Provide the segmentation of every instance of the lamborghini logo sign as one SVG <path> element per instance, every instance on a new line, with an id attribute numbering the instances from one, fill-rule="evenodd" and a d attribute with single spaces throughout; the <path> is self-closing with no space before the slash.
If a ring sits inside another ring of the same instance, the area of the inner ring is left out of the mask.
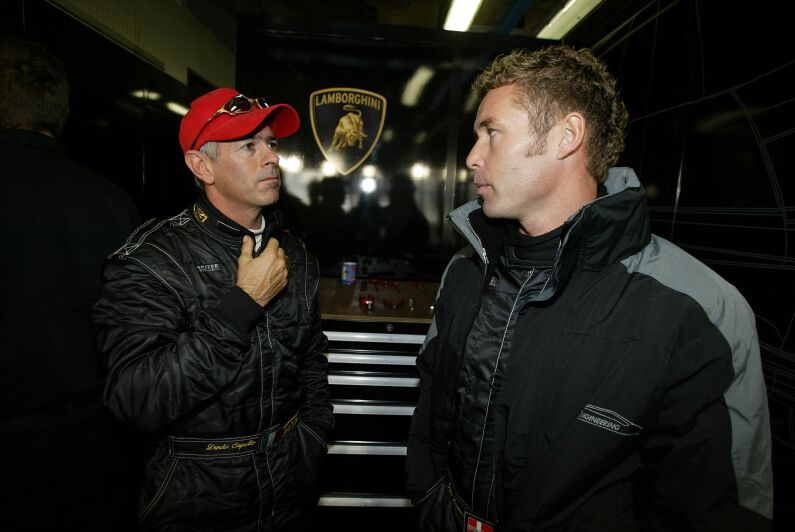
<path id="1" fill-rule="evenodd" d="M 367 160 L 380 138 L 385 120 L 387 102 L 386 98 L 373 92 L 352 88 L 330 88 L 313 92 L 310 96 L 309 106 L 312 130 L 317 144 L 324 156 L 341 174 L 346 175 L 352 172 Z"/>

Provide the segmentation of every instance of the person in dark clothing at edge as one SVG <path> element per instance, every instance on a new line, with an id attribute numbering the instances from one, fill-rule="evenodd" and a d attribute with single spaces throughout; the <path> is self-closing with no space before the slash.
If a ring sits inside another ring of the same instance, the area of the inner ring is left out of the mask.
<path id="1" fill-rule="evenodd" d="M 433 321 L 417 363 L 422 384 L 408 439 L 407 488 L 424 531 L 498 530 L 506 531 L 763 530 L 771 528 L 773 504 L 769 415 L 753 312 L 735 288 L 684 251 L 651 233 L 643 188 L 631 168 L 612 168 L 623 149 L 627 112 L 617 93 L 616 81 L 590 51 L 555 45 L 534 52 L 519 50 L 496 59 L 476 80 L 473 87 L 482 99 L 474 124 L 476 141 L 467 158 L 479 198 L 454 210 L 448 217 L 471 247 L 452 258 L 441 281 Z"/>
<path id="2" fill-rule="evenodd" d="M 260 98 L 248 98 L 235 90 L 221 87 L 195 99 L 180 125 L 179 138 L 186 164 L 202 189 L 195 203 L 172 218 L 143 224 L 106 264 L 102 296 L 94 309 L 100 344 L 110 366 L 104 399 L 114 413 L 150 438 L 153 445 L 141 495 L 139 520 L 142 530 L 185 531 L 298 531 L 308 526 L 318 499 L 318 474 L 334 424 L 327 377 L 326 338 L 321 329 L 317 297 L 320 268 L 301 242 L 284 231 L 274 209 L 281 185 L 277 139 L 292 135 L 299 127 L 299 114 L 288 104 L 269 105 Z"/>
<path id="3" fill-rule="evenodd" d="M 62 61 L 38 43 L 5 35 L 0 38 L 0 153 L 4 191 L 0 198 L 0 246 L 4 254 L 0 269 L 3 286 L 0 302 L 0 524 L 3 531 L 133 530 L 136 494 L 135 456 L 125 428 L 102 404 L 103 371 L 91 322 L 91 310 L 100 293 L 101 271 L 106 255 L 118 247 L 140 222 L 138 211 L 124 190 L 70 159 L 58 138 L 69 114 L 69 77 Z"/>

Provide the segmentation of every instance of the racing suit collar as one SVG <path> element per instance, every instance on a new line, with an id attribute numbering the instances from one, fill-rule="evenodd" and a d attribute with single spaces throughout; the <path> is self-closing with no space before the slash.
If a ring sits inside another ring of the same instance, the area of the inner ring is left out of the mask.
<path id="1" fill-rule="evenodd" d="M 204 193 L 200 192 L 190 211 L 191 218 L 202 230 L 207 232 L 217 239 L 229 244 L 240 245 L 243 236 L 247 235 L 254 239 L 254 232 L 230 219 L 212 205 Z M 274 231 L 280 224 L 280 219 L 277 211 L 273 208 L 264 208 L 262 214 L 265 224 L 265 228 L 262 234 L 263 243 L 267 241 Z"/>

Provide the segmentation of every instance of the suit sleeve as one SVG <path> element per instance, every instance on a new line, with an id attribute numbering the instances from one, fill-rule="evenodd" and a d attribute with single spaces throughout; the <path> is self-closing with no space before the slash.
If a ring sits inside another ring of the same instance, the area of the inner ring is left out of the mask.
<path id="1" fill-rule="evenodd" d="M 770 530 L 772 522 L 772 476 L 770 472 L 770 433 L 765 390 L 752 314 L 731 318 L 734 322 L 730 328 L 716 327 L 699 309 L 682 318 L 680 342 L 671 357 L 665 380 L 666 386 L 657 422 L 643 449 L 644 464 L 648 473 L 643 490 L 649 504 L 645 505 L 649 522 L 663 523 L 667 521 L 674 527 L 687 525 L 685 529 L 694 530 L 747 531 Z M 732 327 L 736 338 L 723 334 Z"/>
<path id="2" fill-rule="evenodd" d="M 249 344 L 249 334 L 264 310 L 238 287 L 233 287 L 215 307 L 200 310 L 191 320 L 180 294 L 152 269 L 130 255 L 123 259 L 112 259 L 106 264 L 101 298 L 94 307 L 94 322 L 98 337 L 98 343 L 107 363 L 107 375 L 104 395 L 105 403 L 120 418 L 143 432 L 158 432 L 201 405 L 234 379 L 241 369 L 243 355 Z"/>

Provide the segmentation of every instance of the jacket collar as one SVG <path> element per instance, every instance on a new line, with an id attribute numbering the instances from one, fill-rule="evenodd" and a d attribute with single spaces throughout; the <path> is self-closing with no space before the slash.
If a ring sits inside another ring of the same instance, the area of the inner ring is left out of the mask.
<path id="1" fill-rule="evenodd" d="M 569 219 L 564 226 L 563 248 L 568 254 L 577 249 L 577 265 L 586 269 L 600 269 L 623 259 L 638 252 L 649 243 L 651 236 L 645 192 L 637 176 L 631 168 L 618 167 L 611 168 L 605 184 L 606 193 L 582 208 Z"/>
<path id="2" fill-rule="evenodd" d="M 561 244 L 553 262 L 553 276 L 567 278 L 574 268 L 600 269 L 637 252 L 649 242 L 651 234 L 648 218 L 645 194 L 639 180 L 631 168 L 617 167 L 611 168 L 605 184 L 606 194 L 582 207 L 565 222 L 561 235 Z M 496 264 L 496 259 L 504 250 L 506 221 L 487 218 L 483 213 L 480 200 L 476 199 L 452 211 L 447 217 L 481 259 L 487 272 Z"/>
<path id="3" fill-rule="evenodd" d="M 189 210 L 192 219 L 202 231 L 225 243 L 239 245 L 243 236 L 248 235 L 254 238 L 253 232 L 230 219 L 212 205 L 203 192 L 201 192 L 192 206 Z M 265 220 L 265 229 L 262 235 L 264 244 L 268 239 L 281 224 L 280 217 L 275 208 L 264 208 L 262 214 Z"/>
<path id="4" fill-rule="evenodd" d="M 49 149 L 62 153 L 66 153 L 64 146 L 56 139 L 45 134 L 29 130 L 15 129 L 0 129 L 0 144 L 12 144 L 10 143 L 22 144 Z"/>

